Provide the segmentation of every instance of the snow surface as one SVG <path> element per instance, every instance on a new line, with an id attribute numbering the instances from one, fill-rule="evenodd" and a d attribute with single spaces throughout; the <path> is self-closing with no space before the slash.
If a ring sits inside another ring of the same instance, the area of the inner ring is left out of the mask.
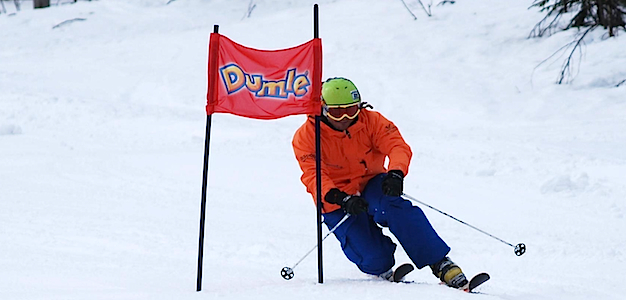
<path id="1" fill-rule="evenodd" d="M 529 251 L 522 257 L 515 256 L 512 248 L 424 207 L 433 225 L 453 249 L 450 255 L 469 274 L 487 270 L 493 277 L 475 296 L 439 286 L 429 270 L 415 271 L 406 278 L 418 284 L 389 284 L 363 274 L 345 258 L 333 236 L 324 243 L 325 284 L 318 284 L 315 253 L 296 267 L 293 281 L 281 279 L 280 268 L 292 265 L 316 243 L 315 208 L 299 179 L 300 173 L 290 145 L 293 133 L 305 119 L 302 115 L 271 121 L 258 121 L 222 114 L 213 117 L 203 292 L 195 292 L 199 211 L 206 116 L 204 112 L 208 34 L 219 23 L 221 33 L 242 44 L 261 49 L 279 49 L 303 43 L 312 37 L 312 1 L 254 0 L 255 10 L 246 18 L 249 0 L 178 0 L 166 5 L 166 0 L 108 0 L 62 5 L 34 11 L 25 2 L 21 12 L 0 15 L 0 299 L 391 299 L 623 299 L 626 237 L 626 84 L 614 87 L 626 77 L 626 36 L 607 40 L 600 29 L 589 36 L 570 84 L 555 85 L 564 55 L 539 64 L 575 37 L 576 31 L 560 32 L 549 38 L 527 39 L 531 29 L 544 15 L 529 7 L 533 1 L 469 0 L 433 7 L 430 19 L 414 1 L 406 1 L 417 17 L 415 21 L 400 1 L 350 0 L 320 0 L 320 30 L 324 52 L 324 77 L 344 76 L 353 79 L 364 98 L 397 124 L 415 152 L 405 192 L 513 244 L 525 242 Z M 398 263 L 410 261 L 400 248 L 396 254 Z M 9 13 L 13 2 L 5 2 Z"/>

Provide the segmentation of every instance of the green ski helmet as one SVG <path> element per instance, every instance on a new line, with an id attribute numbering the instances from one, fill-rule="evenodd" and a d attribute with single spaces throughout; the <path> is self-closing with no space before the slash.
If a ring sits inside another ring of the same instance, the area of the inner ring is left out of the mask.
<path id="1" fill-rule="evenodd" d="M 336 78 L 331 78 L 325 81 L 322 86 L 322 99 L 326 105 L 330 106 L 341 105 L 348 105 L 361 102 L 361 98 L 357 88 L 351 81 L 345 78 L 335 77 Z"/>

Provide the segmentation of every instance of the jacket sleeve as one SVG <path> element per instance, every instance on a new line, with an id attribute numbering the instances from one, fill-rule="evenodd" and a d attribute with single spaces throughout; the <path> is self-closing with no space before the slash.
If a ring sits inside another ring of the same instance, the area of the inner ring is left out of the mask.
<path id="1" fill-rule="evenodd" d="M 398 128 L 393 123 L 377 112 L 373 112 L 371 115 L 372 119 L 370 122 L 371 129 L 373 134 L 372 138 L 374 144 L 380 152 L 388 156 L 389 158 L 388 170 L 399 170 L 403 172 L 405 176 L 408 174 L 410 162 L 412 156 L 412 152 L 409 145 L 405 141 L 401 135 Z"/>
<path id="2" fill-rule="evenodd" d="M 316 169 L 315 138 L 314 128 L 305 124 L 295 133 L 292 144 L 296 158 L 303 173 L 301 180 L 306 187 L 308 192 L 312 195 L 315 202 L 317 202 Z M 331 212 L 341 207 L 339 205 L 328 203 L 324 199 L 324 197 L 329 190 L 336 187 L 332 180 L 330 178 L 327 171 L 322 164 L 321 170 L 322 186 L 322 197 L 324 212 Z"/>

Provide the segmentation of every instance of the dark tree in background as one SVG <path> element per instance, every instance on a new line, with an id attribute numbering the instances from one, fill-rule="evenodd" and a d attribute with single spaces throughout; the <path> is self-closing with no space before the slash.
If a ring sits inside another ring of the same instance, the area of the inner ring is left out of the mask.
<path id="1" fill-rule="evenodd" d="M 563 31 L 571 28 L 592 27 L 596 27 L 601 26 L 607 30 L 610 37 L 614 37 L 620 28 L 626 30 L 626 0 L 536 0 L 531 7 L 536 7 L 540 8 L 541 12 L 547 12 L 545 18 L 535 25 L 535 27 L 530 35 L 540 37 L 546 34 L 551 34 L 557 27 L 560 20 L 566 14 L 573 16 Z"/>
<path id="2" fill-rule="evenodd" d="M 546 13 L 545 17 L 539 22 L 535 26 L 531 32 L 529 37 L 541 37 L 545 35 L 550 35 L 559 29 L 566 30 L 573 28 L 579 29 L 576 39 L 557 50 L 551 57 L 543 61 L 540 65 L 547 61 L 558 54 L 570 50 L 569 54 L 563 64 L 561 70 L 557 83 L 560 84 L 572 78 L 573 58 L 575 53 L 579 54 L 579 61 L 582 57 L 582 52 L 581 48 L 584 43 L 584 39 L 587 34 L 599 27 L 603 27 L 607 32 L 609 37 L 615 37 L 620 29 L 626 30 L 626 0 L 535 0 L 531 8 L 535 7 L 540 9 L 540 11 Z M 564 18 L 572 18 L 565 22 L 560 22 Z M 618 88 L 624 81 L 616 85 Z"/>
<path id="3" fill-rule="evenodd" d="M 50 0 L 33 0 L 34 8 L 45 8 L 50 6 Z"/>

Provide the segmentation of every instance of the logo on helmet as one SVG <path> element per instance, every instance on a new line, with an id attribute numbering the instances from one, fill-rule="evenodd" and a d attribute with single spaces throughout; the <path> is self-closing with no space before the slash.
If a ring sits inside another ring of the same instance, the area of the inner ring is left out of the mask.
<path id="1" fill-rule="evenodd" d="M 351 90 L 352 99 L 355 101 L 359 100 L 360 102 L 360 95 L 358 91 L 357 90 L 353 90 L 352 92 Z"/>
<path id="2" fill-rule="evenodd" d="M 301 74 L 296 74 L 296 68 L 289 69 L 286 74 L 284 79 L 275 81 L 269 80 L 265 80 L 263 74 L 246 74 L 242 68 L 235 64 L 229 64 L 220 68 L 220 74 L 225 87 L 229 95 L 237 92 L 245 87 L 249 92 L 254 93 L 256 97 L 288 98 L 291 93 L 298 97 L 302 97 L 308 92 L 308 88 L 311 84 L 308 78 L 308 72 Z"/>

